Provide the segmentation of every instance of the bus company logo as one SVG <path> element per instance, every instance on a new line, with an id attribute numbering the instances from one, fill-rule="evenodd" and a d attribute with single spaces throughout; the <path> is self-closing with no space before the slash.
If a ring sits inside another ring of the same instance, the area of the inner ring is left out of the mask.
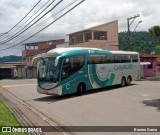
<path id="1" fill-rule="evenodd" d="M 11 132 L 11 130 L 12 132 L 11 127 L 2 127 L 2 132 Z"/>
<path id="2" fill-rule="evenodd" d="M 115 65 L 114 68 L 116 70 L 131 70 L 132 68 L 132 64 L 128 64 L 130 65 Z"/>

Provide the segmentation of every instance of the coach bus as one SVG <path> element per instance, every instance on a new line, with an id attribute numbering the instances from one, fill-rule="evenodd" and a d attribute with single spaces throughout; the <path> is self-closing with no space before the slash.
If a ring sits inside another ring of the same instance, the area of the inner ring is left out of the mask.
<path id="1" fill-rule="evenodd" d="M 112 51 L 94 48 L 85 48 L 76 47 L 72 48 L 58 48 L 51 50 L 46 53 L 42 55 L 37 57 L 39 60 L 38 73 L 37 84 L 38 82 L 37 89 L 38 93 L 52 95 L 62 95 L 74 93 L 81 95 L 88 90 L 90 90 L 110 86 L 120 84 L 121 86 L 130 85 L 133 80 L 139 79 L 140 75 L 140 64 L 139 55 L 137 52 L 117 51 Z"/>

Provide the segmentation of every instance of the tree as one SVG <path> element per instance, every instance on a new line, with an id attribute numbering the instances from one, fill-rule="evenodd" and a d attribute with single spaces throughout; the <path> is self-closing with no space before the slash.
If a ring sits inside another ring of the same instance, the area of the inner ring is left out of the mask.
<path id="1" fill-rule="evenodd" d="M 160 45 L 157 45 L 154 49 L 155 53 L 159 55 L 160 55 Z"/>
<path id="2" fill-rule="evenodd" d="M 156 25 L 158 26 L 155 26 L 151 27 L 148 31 L 150 35 L 157 37 L 160 39 L 160 26 Z"/>

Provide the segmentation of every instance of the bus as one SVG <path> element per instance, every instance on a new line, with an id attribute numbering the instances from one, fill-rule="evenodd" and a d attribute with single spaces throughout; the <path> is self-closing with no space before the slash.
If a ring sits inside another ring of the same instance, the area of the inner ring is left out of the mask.
<path id="1" fill-rule="evenodd" d="M 130 85 L 132 81 L 140 79 L 140 61 L 138 52 L 122 51 L 112 51 L 95 48 L 75 47 L 69 47 L 67 48 L 55 48 L 40 56 L 36 56 L 38 57 L 34 59 L 39 59 L 38 69 L 37 82 L 37 89 L 38 93 L 50 95 L 62 95 L 74 93 L 81 95 L 87 91 L 90 90 L 119 84 L 123 87 L 124 86 Z"/>

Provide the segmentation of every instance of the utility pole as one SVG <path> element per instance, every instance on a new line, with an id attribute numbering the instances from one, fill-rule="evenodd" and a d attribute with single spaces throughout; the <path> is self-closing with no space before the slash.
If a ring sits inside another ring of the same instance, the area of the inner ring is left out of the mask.
<path id="1" fill-rule="evenodd" d="M 128 42 L 129 50 L 131 51 L 130 37 L 130 27 L 134 20 L 138 17 L 140 17 L 139 13 L 138 15 L 134 15 L 133 17 L 128 17 L 127 19 L 128 33 Z M 131 24 L 130 21 L 130 20 L 132 20 Z"/>

